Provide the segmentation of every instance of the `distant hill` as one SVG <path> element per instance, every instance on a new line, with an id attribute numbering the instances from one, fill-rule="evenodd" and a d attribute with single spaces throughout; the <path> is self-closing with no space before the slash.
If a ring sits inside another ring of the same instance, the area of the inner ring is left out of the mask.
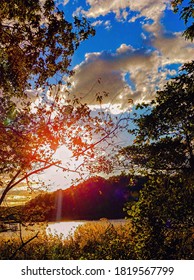
<path id="1" fill-rule="evenodd" d="M 104 218 L 114 219 L 119 218 L 123 218 L 125 215 L 123 208 L 126 202 L 134 199 L 132 192 L 141 189 L 143 180 L 139 178 L 135 183 L 131 183 L 131 176 L 114 176 L 107 179 L 97 176 L 98 177 L 93 177 L 77 185 L 61 191 L 61 189 L 51 193 L 44 193 L 31 200 L 24 206 L 22 211 L 25 215 L 27 220 L 36 221 L 51 221 L 85 219 L 90 220 Z"/>

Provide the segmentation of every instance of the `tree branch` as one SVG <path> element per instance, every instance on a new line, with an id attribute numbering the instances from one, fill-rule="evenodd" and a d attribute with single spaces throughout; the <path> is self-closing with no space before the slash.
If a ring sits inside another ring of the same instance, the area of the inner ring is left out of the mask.
<path id="1" fill-rule="evenodd" d="M 23 247 L 24 247 L 30 242 L 37 237 L 38 237 L 39 232 L 37 232 L 36 235 L 29 239 L 25 242 L 22 242 L 21 246 L 11 255 L 10 259 L 14 259 L 14 258 L 19 251 L 23 249 Z"/>
<path id="2" fill-rule="evenodd" d="M 4 190 L 0 198 L 0 205 L 1 205 L 6 195 L 12 187 L 12 183 L 14 183 L 15 179 L 18 177 L 21 172 L 21 170 L 18 170 L 14 176 L 8 184 Z"/>
<path id="3" fill-rule="evenodd" d="M 98 144 L 102 142 L 106 139 L 111 135 L 115 133 L 114 132 L 119 128 L 119 123 L 125 120 L 129 120 L 129 118 L 123 118 L 119 120 L 116 125 L 114 129 L 109 132 L 103 137 L 99 140 L 92 144 L 84 150 L 77 155 L 80 156 L 82 155 L 87 151 L 98 145 Z M 130 119 L 131 121 L 131 118 Z"/>
<path id="4" fill-rule="evenodd" d="M 34 170 L 29 173 L 25 173 L 25 175 L 21 178 L 15 182 L 14 182 L 15 180 L 21 172 L 21 170 L 18 171 L 6 187 L 3 192 L 0 199 L 0 205 L 1 205 L 5 197 L 10 190 L 17 185 L 27 178 L 34 174 L 36 174 L 43 171 L 60 162 L 60 161 L 55 162 L 57 163 L 52 163 L 48 165 L 38 169 Z"/>

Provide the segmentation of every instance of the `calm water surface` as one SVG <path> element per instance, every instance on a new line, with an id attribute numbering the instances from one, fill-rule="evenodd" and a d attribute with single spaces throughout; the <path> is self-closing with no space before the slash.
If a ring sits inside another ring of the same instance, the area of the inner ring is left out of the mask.
<path id="1" fill-rule="evenodd" d="M 82 221 L 70 221 L 54 222 L 48 223 L 47 227 L 44 223 L 39 223 L 31 225 L 32 226 L 28 225 L 27 227 L 22 227 L 22 235 L 23 237 L 30 236 L 34 236 L 37 232 L 46 231 L 47 234 L 58 235 L 62 234 L 64 239 L 65 238 L 66 238 L 74 233 L 78 226 L 85 225 L 83 224 L 90 223 L 95 223 L 93 224 L 102 223 L 107 223 L 107 228 L 109 224 L 109 223 L 116 224 L 125 224 L 127 220 L 121 219 L 113 220 L 101 219 L 103 220 L 94 221 L 90 221 L 86 220 Z M 9 231 L 7 232 L 0 232 L 0 238 L 3 237 L 20 237 L 20 235 L 19 231 Z"/>
<path id="2" fill-rule="evenodd" d="M 123 219 L 117 219 L 117 220 L 93 221 L 67 221 L 59 222 L 49 223 L 47 229 L 47 233 L 56 234 L 63 234 L 63 237 L 66 238 L 70 235 L 72 235 L 78 226 L 85 224 L 89 222 L 90 223 L 102 223 L 106 221 L 114 224 L 121 223 L 119 224 L 123 224 L 127 221 Z"/>

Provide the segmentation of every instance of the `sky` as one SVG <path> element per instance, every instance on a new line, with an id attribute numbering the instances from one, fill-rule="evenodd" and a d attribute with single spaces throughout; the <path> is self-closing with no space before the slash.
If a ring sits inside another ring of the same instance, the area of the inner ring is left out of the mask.
<path id="1" fill-rule="evenodd" d="M 111 114 L 117 114 L 127 110 L 129 105 L 128 100 L 133 99 L 134 104 L 141 102 L 147 102 L 154 98 L 157 89 L 161 89 L 167 80 L 177 75 L 179 67 L 184 63 L 190 61 L 194 56 L 194 45 L 187 41 L 181 36 L 186 27 L 178 14 L 174 14 L 170 5 L 170 0 L 71 0 L 55 0 L 58 7 L 64 10 L 66 18 L 71 21 L 73 16 L 84 16 L 96 30 L 96 35 L 83 42 L 76 51 L 72 59 L 71 68 L 75 70 L 75 75 L 71 78 L 72 88 L 69 90 L 79 97 L 82 97 L 84 102 L 92 106 L 96 105 L 95 93 L 104 91 L 109 92 L 109 96 L 103 99 L 104 105 L 111 104 Z M 53 190 L 69 186 L 71 174 L 67 182 L 64 179 L 64 174 L 57 172 L 54 168 L 42 175 L 43 180 L 51 184 Z M 59 150 L 56 156 L 64 161 L 64 153 L 66 159 L 71 157 L 70 153 Z"/>
<path id="2" fill-rule="evenodd" d="M 105 91 L 109 93 L 108 97 L 104 97 L 103 102 L 105 106 L 111 104 L 111 114 L 117 114 L 128 109 L 129 105 L 128 100 L 133 99 L 134 104 L 141 102 L 147 102 L 153 99 L 157 90 L 162 88 L 167 80 L 177 75 L 179 69 L 182 64 L 191 60 L 194 56 L 194 45 L 190 42 L 185 40 L 182 34 L 186 27 L 178 14 L 174 14 L 171 8 L 169 0 L 102 0 L 58 0 L 57 4 L 60 9 L 63 9 L 68 20 L 72 20 L 72 16 L 85 17 L 96 30 L 96 35 L 83 42 L 76 51 L 73 57 L 71 67 L 75 70 L 75 74 L 71 79 L 72 87 L 70 91 L 79 97 L 82 97 L 84 102 L 92 106 L 96 106 L 96 93 Z M 75 177 L 70 174 L 66 182 L 59 170 L 56 175 L 54 168 L 44 175 L 44 180 L 51 182 L 52 189 L 68 186 L 70 179 Z M 57 155 L 64 162 L 64 153 L 61 148 Z M 129 135 L 123 135 L 123 139 L 131 141 Z M 71 156 L 66 150 L 66 158 Z M 72 166 L 77 163 L 72 162 Z"/>
<path id="3" fill-rule="evenodd" d="M 156 90 L 162 87 L 166 80 L 177 74 L 178 67 L 182 64 L 190 60 L 194 55 L 193 45 L 189 41 L 185 41 L 181 35 L 185 27 L 183 21 L 179 19 L 179 14 L 174 14 L 171 9 L 169 0 L 140 0 L 136 1 L 130 0 L 76 0 L 66 0 L 64 10 L 68 19 L 73 15 L 86 17 L 90 22 L 96 31 L 96 35 L 80 45 L 73 58 L 72 65 L 76 73 L 72 78 L 73 86 L 72 91 L 80 96 L 84 96 L 85 100 L 88 104 L 95 104 L 95 92 L 104 90 L 109 92 L 109 97 L 104 102 L 120 105 L 121 110 L 127 106 L 127 99 L 132 98 L 135 103 L 149 100 L 154 98 Z M 97 83 L 99 78 L 101 82 Z"/>

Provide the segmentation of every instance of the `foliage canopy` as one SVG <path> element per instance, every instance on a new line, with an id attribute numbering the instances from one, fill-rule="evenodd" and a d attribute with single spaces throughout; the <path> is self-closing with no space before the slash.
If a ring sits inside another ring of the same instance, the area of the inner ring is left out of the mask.
<path id="1" fill-rule="evenodd" d="M 194 18 L 194 1 L 192 0 L 190 0 L 187 4 L 187 6 L 182 6 L 184 5 L 186 1 L 182 0 L 173 0 L 171 3 L 172 7 L 175 13 L 180 12 L 180 16 L 182 20 L 183 19 L 186 25 L 189 23 L 189 25 L 184 32 L 183 35 L 187 40 L 189 40 L 193 41 L 194 35 L 194 22 L 192 22 L 190 21 Z M 191 25 L 190 23 L 191 22 Z"/>
<path id="2" fill-rule="evenodd" d="M 134 132 L 135 132 L 136 138 L 133 145 L 126 148 L 124 150 L 137 166 L 151 171 L 172 172 L 187 172 L 194 170 L 194 153 L 193 149 L 194 133 L 194 100 L 193 96 L 194 88 L 194 62 L 185 64 L 179 76 L 174 78 L 165 85 L 164 89 L 157 92 L 156 95 L 156 99 L 151 102 L 151 104 L 139 105 L 136 108 L 141 109 L 145 112 L 138 118 L 136 118 L 135 123 L 137 127 Z"/>
<path id="3" fill-rule="evenodd" d="M 193 259 L 194 227 L 194 210 L 193 206 L 194 190 L 194 83 L 194 60 L 183 65 L 178 76 L 168 82 L 161 91 L 157 91 L 155 100 L 147 104 L 138 104 L 137 109 L 144 113 L 135 119 L 136 128 L 129 131 L 135 134 L 135 139 L 134 144 L 123 149 L 121 153 L 126 155 L 134 165 L 137 171 L 148 175 L 148 180 L 140 192 L 139 198 L 136 203 L 128 203 L 126 207 L 129 218 L 132 220 L 134 233 L 133 247 L 136 259 Z M 194 15 L 193 0 L 190 1 L 187 6 L 183 6 L 186 1 L 180 0 L 175 0 L 171 2 L 175 12 L 180 12 L 181 17 L 186 24 L 190 23 Z M 193 23 L 184 31 L 183 36 L 187 39 L 193 40 L 194 34 L 194 26 Z"/>
<path id="4" fill-rule="evenodd" d="M 115 131 L 122 128 L 121 120 L 114 122 L 109 115 L 106 119 L 101 113 L 94 115 L 87 104 L 82 104 L 78 98 L 68 93 L 68 85 L 61 79 L 63 75 L 71 76 L 73 71 L 69 70 L 72 56 L 80 43 L 96 32 L 85 19 L 74 18 L 73 24 L 67 21 L 63 12 L 57 8 L 55 2 L 51 0 L 39 1 L 26 0 L 8 1 L 3 0 L 1 4 L 0 19 L 0 73 L 1 77 L 0 86 L 0 175 L 1 194 L 0 205 L 10 190 L 24 180 L 30 189 L 29 177 L 34 174 L 39 174 L 51 166 L 55 166 L 65 171 L 74 172 L 81 177 L 84 164 L 89 171 L 93 170 L 109 172 L 111 165 L 110 159 L 105 159 L 101 149 L 99 154 L 94 152 L 95 147 L 107 138 L 107 145 L 111 145 Z M 72 157 L 76 160 L 82 156 L 82 163 L 74 168 L 70 168 L 70 161 L 66 166 L 62 166 L 60 160 L 54 159 L 54 154 L 60 146 L 64 146 L 72 152 Z M 95 167 L 91 167 L 90 160 Z M 98 164 L 97 156 L 100 163 Z"/>
<path id="5" fill-rule="evenodd" d="M 194 61 L 184 65 L 180 74 L 165 85 L 163 90 L 156 92 L 156 99 L 149 104 L 141 104 L 136 107 L 143 110 L 143 114 L 136 118 L 135 123 L 137 127 L 134 131 L 136 136 L 134 144 L 121 151 L 128 156 L 139 172 L 145 172 L 148 177 L 148 181 L 140 192 L 139 200 L 134 205 L 128 204 L 128 215 L 133 220 L 134 236 L 134 249 L 137 259 L 193 259 L 193 236 L 194 222 L 193 218 L 194 210 L 193 206 L 194 190 L 194 102 L 193 94 L 194 93 Z"/>
<path id="6" fill-rule="evenodd" d="M 31 88 L 36 88 L 52 84 L 54 76 L 58 82 L 62 75 L 66 74 L 71 75 L 72 73 L 68 68 L 71 62 L 71 58 L 76 48 L 79 46 L 80 42 L 95 34 L 94 30 L 85 19 L 74 18 L 73 24 L 67 21 L 63 12 L 57 8 L 53 0 L 47 0 L 43 1 L 35 0 L 36 1 L 27 0 L 9 1 L 1 0 L 0 23 L 0 76 L 1 74 L 0 89 L 7 95 L 16 95 L 23 96 L 25 90 Z"/>

